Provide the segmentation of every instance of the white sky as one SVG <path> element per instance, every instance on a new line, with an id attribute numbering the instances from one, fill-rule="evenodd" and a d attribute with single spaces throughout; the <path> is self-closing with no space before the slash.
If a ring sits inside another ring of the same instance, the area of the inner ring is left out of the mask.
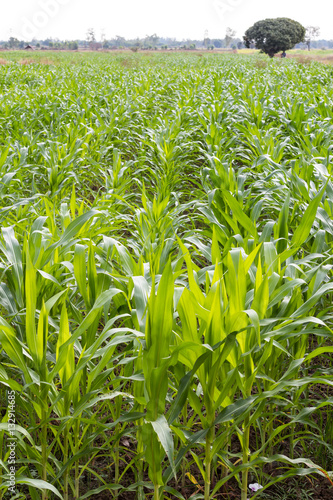
<path id="1" fill-rule="evenodd" d="M 9 1 L 1 0 L 0 33 L 0 40 L 6 40 L 11 36 L 26 40 L 34 38 L 44 39 L 49 37 L 63 39 L 86 39 L 87 28 L 94 28 L 98 39 L 103 31 L 107 39 L 118 35 L 127 38 L 143 37 L 155 33 L 160 36 L 174 37 L 181 40 L 186 38 L 203 39 L 206 29 L 210 38 L 224 38 L 226 26 L 236 30 L 237 36 L 242 37 L 245 30 L 259 20 L 271 17 L 288 17 L 297 21 L 305 26 L 310 25 L 319 26 L 321 30 L 320 38 L 333 39 L 333 25 L 332 21 L 333 7 L 333 0 L 319 0 L 315 2 L 307 0 L 216 0 L 13 0 Z"/>

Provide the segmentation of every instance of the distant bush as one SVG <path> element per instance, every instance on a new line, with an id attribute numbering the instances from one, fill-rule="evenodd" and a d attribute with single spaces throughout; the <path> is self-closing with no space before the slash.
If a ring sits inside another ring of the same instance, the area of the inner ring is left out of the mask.
<path id="1" fill-rule="evenodd" d="M 267 67 L 267 61 L 262 59 L 257 59 L 254 64 L 255 67 L 259 69 L 262 69 Z"/>
<path id="2" fill-rule="evenodd" d="M 307 65 L 311 63 L 311 59 L 308 57 L 301 55 L 297 57 L 297 63 L 300 64 L 307 64 Z"/>

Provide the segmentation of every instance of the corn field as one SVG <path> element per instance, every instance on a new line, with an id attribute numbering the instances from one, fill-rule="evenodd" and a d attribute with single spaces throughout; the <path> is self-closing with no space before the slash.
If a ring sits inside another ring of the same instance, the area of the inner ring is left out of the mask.
<path id="1" fill-rule="evenodd" d="M 41 55 L 7 54 L 0 68 L 0 343 L 1 420 L 0 425 L 0 498 L 37 499 L 190 499 L 307 498 L 306 487 L 325 483 L 333 491 L 333 374 L 331 357 L 333 350 L 332 275 L 333 241 L 333 69 L 320 64 L 301 65 L 289 60 L 271 60 L 256 56 L 160 54 L 52 54 L 46 63 Z M 280 496 L 292 481 L 304 490 L 303 496 Z M 15 482 L 11 465 L 11 442 L 15 443 Z"/>

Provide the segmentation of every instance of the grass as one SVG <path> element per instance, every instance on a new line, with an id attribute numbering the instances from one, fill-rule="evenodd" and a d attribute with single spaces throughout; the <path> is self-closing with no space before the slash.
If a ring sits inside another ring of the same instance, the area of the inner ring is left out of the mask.
<path id="1" fill-rule="evenodd" d="M 8 497 L 9 414 L 5 391 L 15 391 L 16 487 L 22 498 L 127 498 L 181 499 L 190 498 L 283 498 L 287 487 L 293 492 L 295 480 L 310 498 L 315 490 L 307 485 L 326 484 L 326 494 L 331 495 L 332 447 L 332 209 L 332 69 L 315 61 L 308 65 L 237 54 L 190 54 L 78 53 L 24 54 L 4 53 L 9 64 L 0 65 L 0 134 L 0 221 L 0 345 L 1 420 L 0 433 L 1 498 Z M 251 494 L 248 483 L 259 482 L 263 488 Z"/>

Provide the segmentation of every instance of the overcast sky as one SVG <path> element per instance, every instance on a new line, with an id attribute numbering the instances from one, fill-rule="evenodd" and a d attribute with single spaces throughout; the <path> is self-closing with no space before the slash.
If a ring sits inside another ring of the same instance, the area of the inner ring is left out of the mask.
<path id="1" fill-rule="evenodd" d="M 321 27 L 321 38 L 333 39 L 333 26 L 331 14 L 333 7 L 332 0 L 317 0 L 316 2 L 303 0 L 279 0 L 273 2 L 269 0 L 13 0 L 9 1 L 1 0 L 0 39 L 6 40 L 11 36 L 26 40 L 34 38 L 44 39 L 49 37 L 63 39 L 85 39 L 88 28 L 94 28 L 98 40 L 103 32 L 108 40 L 117 35 L 129 38 L 142 37 L 155 33 L 160 36 L 174 37 L 178 39 L 203 39 L 206 29 L 210 38 L 224 38 L 226 26 L 236 30 L 237 36 L 242 37 L 245 30 L 259 20 L 271 17 L 288 17 L 297 21 L 306 26 L 311 25 Z"/>

